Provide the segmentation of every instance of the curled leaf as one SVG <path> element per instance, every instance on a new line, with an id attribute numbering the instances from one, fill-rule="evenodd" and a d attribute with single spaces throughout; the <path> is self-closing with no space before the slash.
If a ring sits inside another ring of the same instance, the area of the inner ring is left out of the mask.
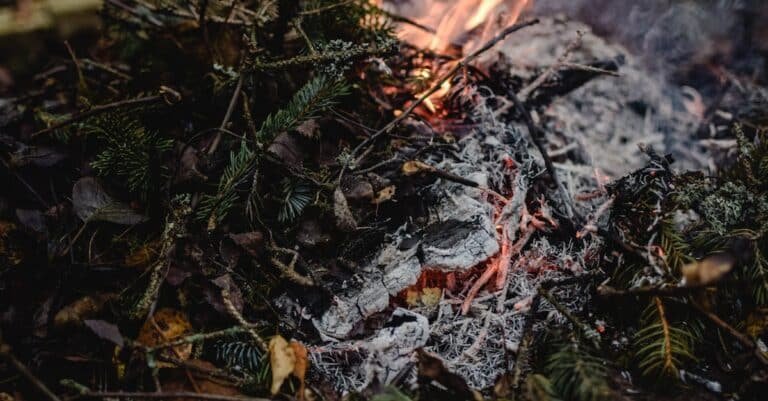
<path id="1" fill-rule="evenodd" d="M 107 293 L 109 294 L 99 294 L 92 296 L 86 296 L 75 301 L 67 305 L 57 312 L 54 318 L 54 326 L 61 328 L 66 326 L 79 325 L 85 320 L 95 316 L 103 310 L 105 304 L 110 300 L 116 298 L 115 294 Z"/>
<path id="2" fill-rule="evenodd" d="M 152 347 L 175 340 L 187 335 L 191 332 L 192 327 L 185 314 L 179 311 L 168 308 L 164 308 L 159 310 L 146 321 L 140 331 L 136 341 L 146 346 Z M 184 360 L 189 359 L 192 353 L 192 344 L 188 343 L 175 346 L 163 351 L 169 356 L 177 359 Z M 166 362 L 160 362 L 157 366 L 164 367 L 172 367 L 173 365 Z"/>
<path id="3" fill-rule="evenodd" d="M 272 376 L 271 390 L 271 394 L 274 395 L 278 393 L 284 381 L 293 373 L 296 366 L 296 357 L 294 349 L 281 335 L 275 335 L 270 341 L 268 346 Z"/>

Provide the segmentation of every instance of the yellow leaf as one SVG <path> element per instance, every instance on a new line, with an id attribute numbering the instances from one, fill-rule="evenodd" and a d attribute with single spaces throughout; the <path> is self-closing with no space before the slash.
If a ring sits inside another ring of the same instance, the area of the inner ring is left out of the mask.
<path id="1" fill-rule="evenodd" d="M 271 338 L 268 348 L 269 348 L 270 363 L 272 374 L 271 394 L 274 395 L 278 393 L 283 383 L 294 371 L 296 363 L 296 356 L 293 348 L 281 335 L 277 335 Z"/>
<path id="2" fill-rule="evenodd" d="M 421 303 L 427 307 L 431 307 L 435 306 L 439 303 L 442 293 L 442 289 L 437 287 L 431 287 L 422 289 L 421 299 Z"/>
<path id="3" fill-rule="evenodd" d="M 413 161 L 408 161 L 403 164 L 401 168 L 402 173 L 406 176 L 410 176 L 424 172 L 429 172 L 434 171 L 434 167 L 431 166 L 425 163 L 420 161 L 415 160 Z"/>
<path id="4" fill-rule="evenodd" d="M 149 347 L 153 347 L 159 345 L 175 340 L 190 334 L 192 327 L 185 314 L 179 311 L 169 308 L 164 308 L 159 310 L 144 323 L 138 335 L 137 342 Z M 189 359 L 192 353 L 192 344 L 188 343 L 179 345 L 163 351 L 164 354 L 176 359 L 185 360 Z M 158 362 L 158 366 L 163 367 L 171 367 L 175 365 L 164 362 Z"/>
<path id="5" fill-rule="evenodd" d="M 684 280 L 684 284 L 688 286 L 699 285 L 705 286 L 717 283 L 728 273 L 732 270 L 735 264 L 735 258 L 731 255 L 727 253 L 719 253 L 707 257 L 701 260 L 684 265 L 681 270 Z"/>
<path id="6" fill-rule="evenodd" d="M 394 196 L 396 189 L 395 185 L 391 185 L 384 188 L 377 193 L 375 198 L 370 202 L 377 205 L 390 200 Z"/>

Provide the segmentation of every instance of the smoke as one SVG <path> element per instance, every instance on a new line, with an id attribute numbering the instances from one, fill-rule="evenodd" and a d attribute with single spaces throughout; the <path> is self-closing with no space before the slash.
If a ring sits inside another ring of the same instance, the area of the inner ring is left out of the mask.
<path id="1" fill-rule="evenodd" d="M 761 0 L 640 0 L 536 0 L 532 11 L 539 15 L 550 15 L 561 13 L 590 24 L 597 33 L 621 43 L 643 57 L 646 65 L 655 70 L 672 71 L 712 60 L 732 60 L 737 52 L 745 52 L 744 47 L 761 43 L 758 24 L 753 23 L 768 15 L 768 2 Z"/>

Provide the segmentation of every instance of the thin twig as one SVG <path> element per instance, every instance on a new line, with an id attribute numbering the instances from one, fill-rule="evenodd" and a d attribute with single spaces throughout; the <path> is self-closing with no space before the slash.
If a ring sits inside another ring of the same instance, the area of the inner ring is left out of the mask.
<path id="1" fill-rule="evenodd" d="M 701 285 L 679 286 L 674 285 L 654 286 L 648 286 L 626 289 L 618 289 L 614 287 L 606 285 L 599 285 L 596 290 L 598 295 L 605 297 L 636 296 L 646 295 L 651 296 L 674 296 L 688 294 L 694 291 L 713 286 L 714 285 Z"/>
<path id="2" fill-rule="evenodd" d="M 352 152 L 352 156 L 358 156 L 362 150 L 375 141 L 380 137 L 389 133 L 403 121 L 420 105 L 433 94 L 439 90 L 444 83 L 448 81 L 463 68 L 467 66 L 479 56 L 493 47 L 512 33 L 524 28 L 538 23 L 539 19 L 535 19 L 518 23 L 506 28 L 500 33 L 486 43 L 481 47 L 457 63 L 439 79 L 436 82 L 431 88 L 424 93 L 397 117 L 356 146 Z M 360 160 L 355 161 L 358 165 Z"/>
<path id="3" fill-rule="evenodd" d="M 167 348 L 171 348 L 190 343 L 199 343 L 211 339 L 228 336 L 239 333 L 247 332 L 255 328 L 259 327 L 259 325 L 255 324 L 246 323 L 246 325 L 240 325 L 221 330 L 204 333 L 198 333 L 190 335 L 168 342 L 146 348 L 145 352 L 155 352 Z"/>
<path id="4" fill-rule="evenodd" d="M 83 120 L 110 110 L 128 106 L 133 106 L 145 104 L 150 104 L 164 99 L 164 95 L 155 95 L 139 98 L 120 101 L 94 107 L 86 111 L 77 114 L 65 120 L 55 124 L 49 127 L 36 132 L 31 135 L 32 138 L 49 133 L 66 126 Z"/>
<path id="5" fill-rule="evenodd" d="M 764 365 L 768 365 L 768 359 L 759 349 L 754 341 L 745 334 L 740 332 L 719 317 L 715 314 L 709 311 L 695 301 L 690 303 L 692 307 L 698 311 L 714 324 L 727 332 L 746 348 L 751 351 L 753 351 L 756 359 Z"/>
<path id="6" fill-rule="evenodd" d="M 567 319 L 568 319 L 575 328 L 580 331 L 584 339 L 591 340 L 597 349 L 600 349 L 599 338 L 599 333 L 591 327 L 583 322 L 574 315 L 551 294 L 549 290 L 539 285 L 538 293 L 543 297 L 561 314 Z"/>
<path id="7" fill-rule="evenodd" d="M 559 57 L 555 63 L 551 65 L 540 75 L 532 82 L 520 91 L 518 97 L 524 102 L 532 92 L 547 80 L 570 56 L 573 51 L 580 46 L 584 31 L 577 31 L 577 37 L 572 40 L 567 46 L 563 54 Z"/>
<path id="8" fill-rule="evenodd" d="M 221 294 L 224 305 L 231 316 L 243 327 L 251 327 L 252 325 L 248 322 L 244 318 L 231 301 L 230 294 L 228 289 L 222 289 Z M 261 351 L 265 353 L 268 351 L 267 343 L 263 339 L 253 328 L 249 328 L 247 332 L 252 338 Z"/>
<path id="9" fill-rule="evenodd" d="M 241 72 L 237 81 L 234 92 L 231 98 L 223 119 L 218 131 L 211 144 L 207 152 L 208 156 L 214 154 L 217 149 L 219 145 L 224 131 L 230 119 L 239 98 L 241 92 L 244 79 L 243 73 Z"/>
<path id="10" fill-rule="evenodd" d="M 28 369 L 26 365 L 16 358 L 11 351 L 10 345 L 3 343 L 0 346 L 0 357 L 4 358 L 9 363 L 35 387 L 51 401 L 61 401 L 61 399 L 54 393 L 39 379 Z"/>
<path id="11" fill-rule="evenodd" d="M 565 216 L 569 218 L 576 217 L 579 223 L 583 221 L 573 208 L 571 198 L 562 182 L 559 178 L 555 167 L 547 152 L 543 139 L 545 139 L 544 133 L 536 126 L 529 112 L 514 92 L 514 90 L 509 90 L 508 95 L 513 102 L 516 109 L 522 116 L 530 136 L 535 145 L 539 151 L 544 161 L 545 167 L 552 178 L 563 200 L 564 207 L 566 208 Z"/>

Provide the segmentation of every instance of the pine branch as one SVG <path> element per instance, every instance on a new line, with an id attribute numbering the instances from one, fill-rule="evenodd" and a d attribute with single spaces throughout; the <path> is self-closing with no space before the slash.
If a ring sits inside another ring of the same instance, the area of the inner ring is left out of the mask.
<path id="1" fill-rule="evenodd" d="M 674 380 L 678 379 L 680 365 L 686 362 L 696 360 L 692 353 L 693 334 L 670 324 L 664 303 L 660 297 L 653 297 L 651 304 L 643 314 L 643 327 L 636 335 L 638 348 L 634 355 L 638 361 L 638 365 L 644 376 L 658 378 L 662 377 Z"/>
<path id="2" fill-rule="evenodd" d="M 296 93 L 285 107 L 267 117 L 261 126 L 257 134 L 257 139 L 262 143 L 270 141 L 280 133 L 294 129 L 304 122 L 333 107 L 336 103 L 336 99 L 349 93 L 349 87 L 343 82 L 320 75 L 307 83 Z M 261 152 L 252 150 L 243 142 L 239 149 L 230 153 L 230 161 L 220 180 L 216 194 L 203 196 L 197 211 L 197 219 L 202 220 L 207 220 L 209 230 L 213 230 L 228 214 L 231 209 L 239 200 L 238 187 L 254 174 Z M 291 211 L 303 208 L 307 204 L 301 205 L 295 202 L 292 206 L 301 206 L 300 208 L 294 207 Z"/>
<path id="3" fill-rule="evenodd" d="M 614 395 L 607 381 L 607 362 L 589 353 L 577 343 L 567 343 L 557 352 L 551 355 L 547 361 L 546 370 L 555 390 L 565 399 L 583 401 L 598 401 L 614 399 Z"/>

